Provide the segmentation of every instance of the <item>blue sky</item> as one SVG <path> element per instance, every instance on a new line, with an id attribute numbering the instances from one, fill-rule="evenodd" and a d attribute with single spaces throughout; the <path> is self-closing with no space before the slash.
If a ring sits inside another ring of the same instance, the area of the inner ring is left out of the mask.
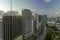
<path id="1" fill-rule="evenodd" d="M 12 0 L 12 3 L 13 7 L 12 5 L 13 9 L 14 10 L 19 11 L 25 8 L 28 8 L 34 11 L 38 11 L 39 14 L 42 13 L 44 14 L 45 13 L 48 15 L 53 16 L 57 16 L 55 15 L 59 16 L 60 14 L 59 15 L 60 11 L 60 0 Z M 0 0 L 0 10 L 6 11 L 10 10 L 10 2 L 11 0 Z"/>

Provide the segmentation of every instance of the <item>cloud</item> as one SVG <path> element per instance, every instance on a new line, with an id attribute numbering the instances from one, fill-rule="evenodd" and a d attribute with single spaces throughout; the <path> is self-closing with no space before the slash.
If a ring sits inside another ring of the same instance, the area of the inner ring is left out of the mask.
<path id="1" fill-rule="evenodd" d="M 18 15 L 19 12 L 15 11 L 7 11 L 7 14 L 14 15 Z M 11 14 L 11 12 L 12 12 L 12 13 Z"/>
<path id="2" fill-rule="evenodd" d="M 52 0 L 43 0 L 46 2 L 50 2 Z"/>
<path id="3" fill-rule="evenodd" d="M 56 16 L 60 16 L 60 12 L 55 12 L 54 15 Z"/>
<path id="4" fill-rule="evenodd" d="M 46 10 L 41 9 L 39 10 L 32 11 L 33 13 L 34 14 L 46 15 L 45 14 L 47 15 Z"/>
<path id="5" fill-rule="evenodd" d="M 58 15 L 59 13 L 60 12 L 55 12 L 55 15 Z"/>
<path id="6" fill-rule="evenodd" d="M 0 16 L 2 16 L 4 11 L 0 10 Z"/>

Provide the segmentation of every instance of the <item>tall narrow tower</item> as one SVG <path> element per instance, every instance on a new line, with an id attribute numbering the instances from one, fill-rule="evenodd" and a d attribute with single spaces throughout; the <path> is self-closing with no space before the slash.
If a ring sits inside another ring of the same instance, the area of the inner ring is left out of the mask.
<path id="1" fill-rule="evenodd" d="M 32 33 L 32 12 L 28 9 L 24 9 L 22 12 L 22 31 L 24 35 L 25 33 L 25 35 L 30 33 L 31 31 Z M 32 34 L 25 36 L 25 39 L 31 35 Z"/>

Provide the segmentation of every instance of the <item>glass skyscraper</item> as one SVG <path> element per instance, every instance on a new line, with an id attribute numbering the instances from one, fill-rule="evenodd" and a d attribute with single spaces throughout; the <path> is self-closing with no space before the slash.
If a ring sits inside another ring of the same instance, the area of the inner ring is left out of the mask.
<path id="1" fill-rule="evenodd" d="M 14 40 L 14 39 L 22 34 L 22 17 L 19 15 L 3 15 L 3 40 Z"/>

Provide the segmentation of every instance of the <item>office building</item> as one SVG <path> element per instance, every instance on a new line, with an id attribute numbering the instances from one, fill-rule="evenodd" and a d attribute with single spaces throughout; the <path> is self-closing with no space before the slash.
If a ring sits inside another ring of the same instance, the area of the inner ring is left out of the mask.
<path id="1" fill-rule="evenodd" d="M 6 12 L 3 16 L 3 40 L 14 40 L 14 39 L 22 34 L 22 17 L 19 15 L 15 15 L 8 14 L 10 13 L 11 13 L 11 12 L 7 12 L 7 14 Z M 12 14 L 15 13 L 15 12 L 12 12 L 12 13 Z M 17 14 L 18 14 L 18 13 L 17 12 Z"/>
<path id="2" fill-rule="evenodd" d="M 57 30 L 60 30 L 60 16 L 56 17 L 56 26 Z"/>
<path id="3" fill-rule="evenodd" d="M 26 38 L 31 36 L 32 28 L 32 12 L 28 9 L 23 9 L 22 12 L 22 31 L 24 35 L 25 33 L 25 39 L 28 39 Z"/>
<path id="4" fill-rule="evenodd" d="M 32 25 L 32 14 L 30 10 L 28 9 L 24 9 L 22 12 L 22 24 L 24 29 L 24 33 L 29 33 L 27 32 L 31 31 Z"/>
<path id="5" fill-rule="evenodd" d="M 35 21 L 36 25 L 37 31 L 39 35 L 39 38 L 36 40 L 40 39 L 38 40 L 44 40 L 44 39 L 46 35 L 46 27 L 47 19 L 47 15 L 43 15 L 35 14 L 35 19 L 36 23 Z"/>
<path id="6" fill-rule="evenodd" d="M 47 18 L 47 27 L 51 27 L 56 26 L 56 23 L 59 22 L 55 19 L 57 18 L 51 17 L 49 18 Z"/>

